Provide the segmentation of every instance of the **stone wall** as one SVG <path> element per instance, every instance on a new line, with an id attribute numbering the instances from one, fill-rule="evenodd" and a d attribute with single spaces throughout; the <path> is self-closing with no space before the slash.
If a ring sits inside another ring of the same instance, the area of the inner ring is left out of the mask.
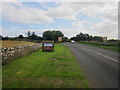
<path id="1" fill-rule="evenodd" d="M 3 65 L 14 60 L 14 59 L 30 54 L 32 52 L 34 52 L 38 50 L 42 47 L 42 44 L 40 44 L 42 43 L 38 44 L 24 45 L 15 47 L 3 48 L 0 50 L 0 56 L 2 56 L 2 63 Z"/>

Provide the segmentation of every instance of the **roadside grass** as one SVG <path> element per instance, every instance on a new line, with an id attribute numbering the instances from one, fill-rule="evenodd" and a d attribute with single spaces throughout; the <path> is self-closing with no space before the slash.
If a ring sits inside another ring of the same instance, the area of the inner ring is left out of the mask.
<path id="1" fill-rule="evenodd" d="M 42 52 L 41 48 L 38 52 L 34 52 L 27 56 L 17 59 L 12 62 L 7 64 L 2 67 L 2 84 L 3 88 L 89 88 L 88 82 L 87 82 L 80 69 L 78 65 L 69 48 L 65 46 L 61 45 L 55 45 L 55 51 L 53 52 Z"/>
<path id="2" fill-rule="evenodd" d="M 63 44 L 65 42 L 53 42 L 56 44 Z"/>
<path id="3" fill-rule="evenodd" d="M 117 51 L 119 51 L 120 53 L 120 48 L 117 46 L 108 46 L 96 45 L 84 43 L 79 43 L 81 44 L 90 45 L 88 46 L 93 46 L 106 49 Z"/>

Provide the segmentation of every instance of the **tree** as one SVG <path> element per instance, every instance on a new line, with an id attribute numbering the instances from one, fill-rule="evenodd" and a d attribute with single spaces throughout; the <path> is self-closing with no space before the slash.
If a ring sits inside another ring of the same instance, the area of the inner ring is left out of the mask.
<path id="1" fill-rule="evenodd" d="M 37 35 L 36 40 L 43 40 L 43 37 L 38 36 Z"/>
<path id="2" fill-rule="evenodd" d="M 43 38 L 46 40 L 52 40 L 57 41 L 58 39 L 58 37 L 63 37 L 64 35 L 61 31 L 57 30 L 59 31 L 52 30 L 54 31 L 47 31 L 43 32 Z"/>
<path id="3" fill-rule="evenodd" d="M 32 35 L 35 36 L 35 32 L 33 30 Z"/>
<path id="4" fill-rule="evenodd" d="M 57 41 L 58 41 L 58 37 L 63 37 L 64 35 L 61 31 L 57 30 L 59 31 L 52 31 L 51 38 L 52 40 Z"/>
<path id="5" fill-rule="evenodd" d="M 9 39 L 7 35 L 4 39 L 4 40 L 8 40 Z"/>
<path id="6" fill-rule="evenodd" d="M 34 40 L 38 39 L 37 38 L 37 34 L 36 36 L 35 32 L 31 32 L 33 33 L 29 36 L 29 39 Z"/>
<path id="7" fill-rule="evenodd" d="M 68 40 L 68 38 L 67 37 L 63 37 L 63 42 L 69 41 Z"/>
<path id="8" fill-rule="evenodd" d="M 42 36 L 43 36 L 45 40 L 51 40 L 51 31 L 46 31 L 44 32 L 43 32 Z"/>
<path id="9" fill-rule="evenodd" d="M 57 41 L 57 35 L 56 31 L 52 31 L 51 34 L 51 39 L 55 41 Z"/>
<path id="10" fill-rule="evenodd" d="M 0 36 L 0 40 L 3 40 L 4 38 L 1 34 Z"/>
<path id="11" fill-rule="evenodd" d="M 28 31 L 27 36 L 30 37 L 31 35 L 30 31 Z"/>
<path id="12" fill-rule="evenodd" d="M 91 34 L 88 38 L 88 42 L 89 41 L 93 40 L 93 38 Z"/>
<path id="13" fill-rule="evenodd" d="M 90 40 L 99 41 L 103 41 L 101 36 L 95 36 L 93 37 L 92 35 L 80 33 L 80 34 L 77 35 L 71 38 L 71 40 L 78 41 L 92 41 Z"/>
<path id="14" fill-rule="evenodd" d="M 93 39 L 95 41 L 101 41 L 102 42 L 103 41 L 102 37 L 98 36 L 94 36 Z"/>
<path id="15" fill-rule="evenodd" d="M 19 39 L 24 38 L 23 35 L 19 35 L 18 37 Z"/>

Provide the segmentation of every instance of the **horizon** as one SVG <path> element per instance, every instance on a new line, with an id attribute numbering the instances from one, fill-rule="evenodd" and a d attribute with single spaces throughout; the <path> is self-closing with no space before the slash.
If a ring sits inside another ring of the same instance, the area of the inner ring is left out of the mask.
<path id="1" fill-rule="evenodd" d="M 4 36 L 0 35 L 0 36 L 4 37 L 13 38 L 19 37 L 19 35 L 17 36 Z M 19 34 L 26 38 L 27 37 L 28 37 L 26 32 L 26 36 L 25 36 L 21 34 Z M 43 37 L 43 35 L 39 36 L 41 35 L 37 35 L 36 33 L 34 34 L 40 37 Z M 120 39 L 107 39 L 110 40 L 120 40 Z M 75 37 L 79 34 L 83 32 L 81 32 L 79 33 L 74 36 L 73 37 Z M 89 34 L 89 37 L 90 36 L 95 37 L 95 36 Z M 72 37 L 68 37 L 66 38 L 71 39 Z M 88 34 L 89 33 L 82 33 L 84 34 Z M 98 37 L 102 37 L 103 38 L 102 36 L 98 36 Z M 54 31 L 56 30 L 51 30 Z M 67 36 L 62 36 L 65 37 Z M 48 31 L 49 31 L 49 30 L 48 29 Z M 32 33 L 32 32 L 31 31 L 31 33 Z M 107 38 L 108 38 L 108 37 L 107 36 Z"/>

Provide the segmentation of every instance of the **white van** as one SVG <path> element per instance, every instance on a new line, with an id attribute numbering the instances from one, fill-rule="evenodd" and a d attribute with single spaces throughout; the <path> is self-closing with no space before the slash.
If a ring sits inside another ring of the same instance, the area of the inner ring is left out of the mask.
<path id="1" fill-rule="evenodd" d="M 73 40 L 71 40 L 71 43 L 74 44 L 76 42 Z"/>

